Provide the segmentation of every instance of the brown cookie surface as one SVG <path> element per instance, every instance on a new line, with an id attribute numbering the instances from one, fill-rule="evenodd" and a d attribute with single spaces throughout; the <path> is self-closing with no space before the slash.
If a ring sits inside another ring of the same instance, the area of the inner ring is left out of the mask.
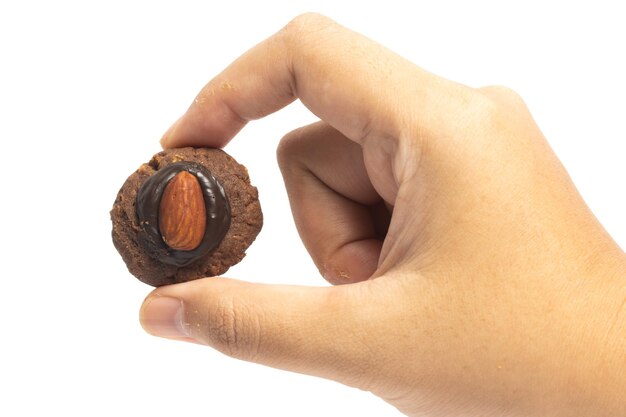
<path id="1" fill-rule="evenodd" d="M 220 275 L 244 258 L 246 250 L 261 230 L 263 219 L 256 188 L 251 185 L 246 168 L 220 149 L 200 148 L 179 148 L 165 150 L 154 155 L 150 162 L 144 164 L 128 178 L 120 190 L 110 213 L 113 225 L 112 236 L 114 244 L 132 274 L 149 285 L 158 286 L 183 282 L 208 276 Z M 211 177 L 215 179 L 220 192 L 206 177 Z M 226 206 L 220 205 L 221 194 L 226 196 Z M 144 203 L 148 200 L 146 193 L 154 200 L 152 205 Z M 203 187 L 194 186 L 195 177 Z M 199 222 L 199 217 L 206 215 L 206 221 Z M 229 222 L 223 219 L 230 212 Z M 184 175 L 175 175 L 184 170 Z M 202 202 L 206 202 L 206 207 L 201 207 Z"/>

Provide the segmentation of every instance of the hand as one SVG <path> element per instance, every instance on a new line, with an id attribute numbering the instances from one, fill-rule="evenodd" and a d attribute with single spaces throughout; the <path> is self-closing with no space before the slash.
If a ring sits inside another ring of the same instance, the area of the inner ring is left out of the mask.
<path id="1" fill-rule="evenodd" d="M 146 330 L 155 335 L 207 344 L 231 356 L 289 370 L 324 377 L 375 393 L 409 415 L 447 416 L 466 415 L 496 416 L 626 416 L 626 256 L 591 214 L 518 95 L 503 87 L 470 88 L 432 75 L 371 41 L 317 15 L 303 15 L 238 59 L 204 87 L 184 116 L 169 129 L 162 141 L 163 147 L 224 146 L 250 120 L 261 118 L 299 99 L 322 120 L 286 135 L 277 154 L 300 236 L 322 274 L 334 287 L 269 286 L 226 279 L 205 279 L 156 289 L 144 302 L 140 317 Z"/>

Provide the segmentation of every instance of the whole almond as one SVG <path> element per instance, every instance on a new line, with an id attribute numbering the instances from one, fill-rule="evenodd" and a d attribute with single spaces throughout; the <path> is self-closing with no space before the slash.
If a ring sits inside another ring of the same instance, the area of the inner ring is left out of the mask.
<path id="1" fill-rule="evenodd" d="M 186 171 L 182 171 L 173 177 L 163 191 L 159 208 L 159 229 L 166 244 L 171 248 L 176 250 L 189 251 L 198 247 L 204 237 L 206 226 L 206 209 L 202 191 L 199 182 L 195 176 Z"/>

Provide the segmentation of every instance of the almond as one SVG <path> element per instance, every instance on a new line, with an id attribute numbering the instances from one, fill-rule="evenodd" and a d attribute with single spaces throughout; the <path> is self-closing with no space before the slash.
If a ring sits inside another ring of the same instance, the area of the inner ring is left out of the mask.
<path id="1" fill-rule="evenodd" d="M 190 251 L 198 247 L 202 241 L 206 230 L 206 209 L 202 191 L 197 178 L 192 174 L 186 171 L 182 171 L 173 177 L 163 191 L 159 208 L 159 229 L 164 242 L 172 249 L 184 251 Z"/>

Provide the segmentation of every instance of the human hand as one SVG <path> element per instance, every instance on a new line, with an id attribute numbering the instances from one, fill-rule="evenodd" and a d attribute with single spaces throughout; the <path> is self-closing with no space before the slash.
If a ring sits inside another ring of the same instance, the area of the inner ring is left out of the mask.
<path id="1" fill-rule="evenodd" d="M 626 256 L 592 215 L 517 94 L 500 87 L 474 89 L 432 75 L 380 46 L 318 15 L 303 15 L 238 59 L 204 87 L 183 117 L 163 136 L 163 147 L 224 146 L 248 121 L 265 116 L 299 98 L 321 121 L 288 134 L 279 145 L 278 157 L 300 236 L 323 276 L 337 287 L 268 286 L 227 279 L 205 279 L 156 289 L 142 305 L 141 320 L 146 331 L 159 336 L 207 344 L 231 356 L 289 370 L 324 377 L 373 392 L 409 415 L 450 416 L 463 415 L 518 416 L 626 415 L 626 306 Z"/>

